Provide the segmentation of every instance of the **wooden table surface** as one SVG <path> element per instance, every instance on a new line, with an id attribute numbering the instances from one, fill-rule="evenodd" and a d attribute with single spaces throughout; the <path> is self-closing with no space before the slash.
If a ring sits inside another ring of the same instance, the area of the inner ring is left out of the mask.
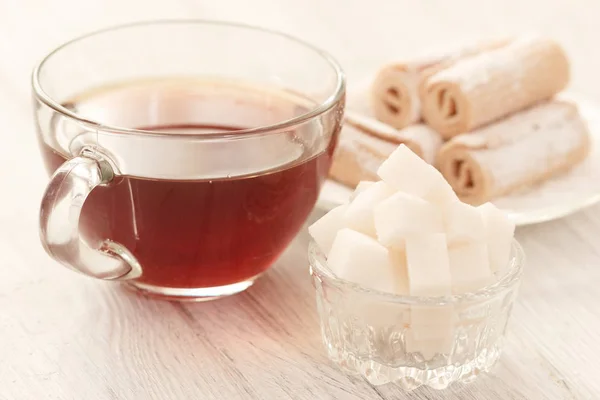
<path id="1" fill-rule="evenodd" d="M 37 151 L 31 114 L 29 75 L 33 64 L 45 53 L 69 38 L 107 25 L 145 19 L 185 17 L 226 19 L 256 24 L 292 33 L 329 50 L 345 66 L 351 87 L 387 59 L 409 55 L 424 47 L 482 36 L 536 30 L 556 37 L 571 55 L 573 66 L 572 89 L 600 100 L 600 59 L 598 49 L 600 2 L 593 0 L 550 2 L 541 0 L 488 2 L 475 0 L 251 0 L 93 1 L 73 0 L 1 0 L 0 5 L 0 119 L 2 123 L 0 165 L 0 400 L 82 399 L 91 400 L 118 399 L 460 399 L 600 399 L 600 333 L 600 205 L 561 220 L 519 229 L 517 235 L 529 257 L 522 288 L 513 316 L 506 350 L 493 375 L 439 393 L 425 388 L 407 395 L 393 386 L 374 388 L 359 379 L 345 376 L 328 363 L 320 339 L 313 290 L 307 273 L 306 258 L 307 233 L 303 231 L 276 265 L 265 277 L 246 293 L 212 303 L 182 304 L 144 299 L 116 285 L 86 279 L 59 266 L 44 254 L 37 237 L 37 208 L 46 180 Z"/>

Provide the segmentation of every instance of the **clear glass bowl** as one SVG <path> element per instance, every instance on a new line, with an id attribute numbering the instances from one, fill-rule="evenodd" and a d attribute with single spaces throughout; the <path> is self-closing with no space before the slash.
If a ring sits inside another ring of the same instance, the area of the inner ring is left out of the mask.
<path id="1" fill-rule="evenodd" d="M 337 277 L 328 268 L 325 257 L 314 241 L 309 244 L 310 271 L 316 291 L 316 300 L 323 339 L 329 358 L 349 374 L 360 374 L 371 384 L 380 385 L 392 382 L 407 390 L 412 390 L 424 384 L 435 389 L 443 389 L 455 382 L 470 382 L 480 374 L 489 371 L 500 357 L 508 321 L 521 279 L 524 260 L 524 253 L 517 242 L 513 241 L 510 260 L 506 273 L 493 284 L 472 293 L 442 297 L 428 297 L 401 296 L 375 291 Z"/>

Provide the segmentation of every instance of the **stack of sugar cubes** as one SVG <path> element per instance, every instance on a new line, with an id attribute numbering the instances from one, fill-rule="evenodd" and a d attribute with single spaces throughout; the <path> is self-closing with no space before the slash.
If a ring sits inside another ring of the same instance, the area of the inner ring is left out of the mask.
<path id="1" fill-rule="evenodd" d="M 327 265 L 336 276 L 374 290 L 400 295 L 435 297 L 476 291 L 492 283 L 503 275 L 508 267 L 515 225 L 507 215 L 490 203 L 474 207 L 460 201 L 450 186 L 436 169 L 424 161 L 405 146 L 401 144 L 380 167 L 377 174 L 382 180 L 375 182 L 361 182 L 347 204 L 336 207 L 308 228 L 309 232 L 327 258 Z M 412 325 L 435 326 L 448 325 L 450 329 L 456 314 L 423 310 L 419 313 L 411 312 Z M 425 353 L 439 351 L 439 344 L 420 349 Z M 421 339 L 428 340 L 428 332 L 422 332 Z M 447 332 L 446 338 L 453 333 Z"/>

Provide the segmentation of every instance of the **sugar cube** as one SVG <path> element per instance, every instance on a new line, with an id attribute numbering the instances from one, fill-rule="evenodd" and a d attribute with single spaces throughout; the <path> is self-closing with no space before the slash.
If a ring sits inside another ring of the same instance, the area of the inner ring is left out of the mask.
<path id="1" fill-rule="evenodd" d="M 352 229 L 370 236 L 374 238 L 376 234 L 373 215 L 373 209 L 378 203 L 392 195 L 395 191 L 383 181 L 378 181 L 362 191 L 355 198 L 349 205 L 345 215 L 345 220 L 348 227 Z"/>
<path id="2" fill-rule="evenodd" d="M 446 238 L 445 234 L 436 233 L 438 234 L 432 234 L 408 237 L 406 240 L 406 246 L 407 266 L 409 281 L 410 294 L 417 296 L 443 296 L 451 294 L 451 279 Z"/>
<path id="3" fill-rule="evenodd" d="M 485 241 L 485 230 L 483 218 L 481 213 L 477 208 L 459 201 L 454 201 L 447 204 L 444 208 L 444 223 L 449 245 L 477 240 Z"/>
<path id="4" fill-rule="evenodd" d="M 441 204 L 456 198 L 456 196 L 451 187 L 443 177 L 441 173 L 414 153 L 406 146 L 402 144 L 383 162 L 378 170 L 379 177 L 397 190 L 407 193 Z"/>
<path id="5" fill-rule="evenodd" d="M 430 192 L 426 194 L 423 198 L 439 206 L 444 206 L 449 203 L 459 201 L 458 197 L 455 193 L 451 186 L 440 173 L 439 178 L 441 178 L 438 183 Z"/>
<path id="6" fill-rule="evenodd" d="M 388 250 L 374 239 L 368 236 L 344 227 L 339 231 L 334 240 L 327 262 L 332 271 L 340 278 L 377 290 L 390 293 L 397 293 L 399 288 L 400 280 L 399 272 L 394 266 Z"/>
<path id="7" fill-rule="evenodd" d="M 398 192 L 376 205 L 373 212 L 374 222 L 375 228 L 379 242 L 385 246 L 403 249 L 407 237 L 424 234 L 439 233 L 444 232 L 442 213 L 439 208 L 428 202 L 413 195 L 400 192 Z"/>
<path id="8" fill-rule="evenodd" d="M 357 185 L 355 189 L 350 198 L 350 201 L 352 201 L 362 192 L 372 186 L 372 185 L 376 183 L 372 181 L 360 181 Z"/>
<path id="9" fill-rule="evenodd" d="M 345 226 L 344 220 L 344 216 L 347 209 L 347 204 L 343 204 L 333 209 L 311 225 L 308 228 L 309 233 L 313 238 L 321 250 L 325 255 L 329 254 L 332 245 L 338 231 Z"/>
<path id="10" fill-rule="evenodd" d="M 448 251 L 452 288 L 453 294 L 458 294 L 475 291 L 493 283 L 493 276 L 490 269 L 487 243 L 482 241 L 477 241 L 468 243 L 451 246 Z"/>
<path id="11" fill-rule="evenodd" d="M 396 293 L 400 295 L 409 295 L 409 286 L 407 264 L 406 255 L 404 251 L 390 250 L 388 249 L 393 267 L 397 272 L 398 278 L 398 284 Z"/>
<path id="12" fill-rule="evenodd" d="M 508 267 L 511 251 L 511 247 L 515 229 L 515 223 L 507 214 L 500 210 L 492 204 L 488 202 L 478 207 L 482 215 L 485 229 L 485 238 L 487 243 L 490 263 L 490 268 L 492 272 L 499 273 L 503 273 Z"/>

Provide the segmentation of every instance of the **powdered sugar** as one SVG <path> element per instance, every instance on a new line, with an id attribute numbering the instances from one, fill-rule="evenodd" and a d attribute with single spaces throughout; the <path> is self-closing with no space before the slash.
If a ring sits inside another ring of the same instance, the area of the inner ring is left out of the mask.
<path id="1" fill-rule="evenodd" d="M 407 141 L 413 142 L 419 145 L 421 152 L 420 156 L 428 163 L 433 164 L 438 151 L 441 146 L 443 141 L 441 135 L 425 124 L 414 124 L 406 127 L 398 131 L 398 137 L 405 137 Z"/>
<path id="2" fill-rule="evenodd" d="M 529 153 L 539 151 L 535 144 L 540 142 L 536 135 L 542 135 L 553 141 L 559 141 L 559 148 L 569 148 L 573 143 L 573 136 L 572 132 L 574 128 L 571 124 L 580 122 L 577 112 L 577 107 L 574 103 L 558 101 L 552 101 L 513 114 L 498 122 L 475 130 L 467 134 L 460 135 L 454 138 L 453 142 L 461 143 L 468 147 L 475 148 L 485 147 L 490 149 L 502 146 L 507 146 L 530 139 L 523 153 L 511 153 L 511 158 L 516 159 L 526 158 Z"/>
<path id="3" fill-rule="evenodd" d="M 421 72 L 426 69 L 440 63 L 451 63 L 461 58 L 468 57 L 479 53 L 486 49 L 493 49 L 501 46 L 510 41 L 507 37 L 491 39 L 483 42 L 470 42 L 472 43 L 456 42 L 451 44 L 447 44 L 434 48 L 427 49 L 414 58 L 416 61 L 404 64 L 408 67 Z"/>
<path id="4" fill-rule="evenodd" d="M 504 47 L 481 53 L 457 63 L 435 74 L 429 78 L 429 83 L 444 82 L 453 82 L 459 84 L 463 91 L 470 91 L 489 82 L 492 77 L 501 74 L 506 77 L 508 81 L 512 82 L 511 88 L 516 91 L 521 87 L 519 83 L 525 74 L 523 61 L 521 56 L 526 56 L 530 54 L 532 46 L 546 43 L 545 39 L 542 39 L 535 35 L 528 35 L 519 38 Z"/>
<path id="5" fill-rule="evenodd" d="M 453 82 L 459 84 L 462 90 L 468 92 L 476 88 L 489 82 L 492 77 L 501 74 L 508 76 L 513 85 L 513 89 L 519 89 L 520 85 L 517 83 L 523 78 L 523 65 L 520 58 L 514 56 L 521 53 L 522 49 L 532 44 L 527 40 L 518 40 L 504 47 L 477 55 L 463 60 L 447 68 L 440 71 L 429 78 L 428 82 L 431 84 L 439 82 Z"/>

